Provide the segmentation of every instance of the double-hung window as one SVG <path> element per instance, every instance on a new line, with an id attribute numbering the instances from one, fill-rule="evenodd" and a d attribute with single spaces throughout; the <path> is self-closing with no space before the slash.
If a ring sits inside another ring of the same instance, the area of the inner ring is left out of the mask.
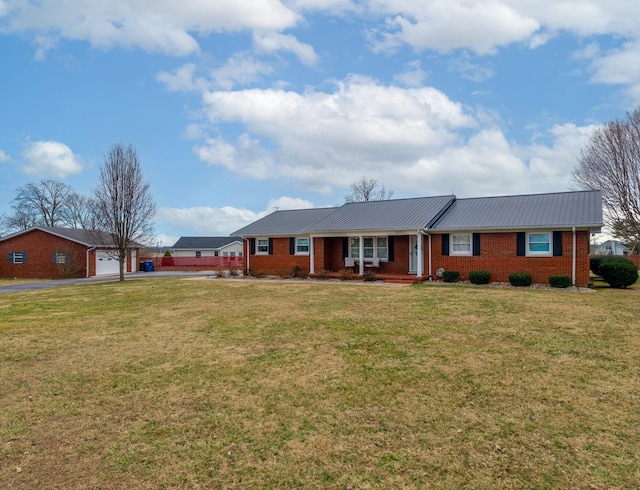
<path id="1" fill-rule="evenodd" d="M 200 258 L 202 256 L 202 252 L 200 251 L 195 251 L 195 257 Z"/>
<path id="2" fill-rule="evenodd" d="M 299 255 L 308 255 L 309 253 L 309 238 L 296 237 L 296 244 L 295 253 Z"/>
<path id="3" fill-rule="evenodd" d="M 552 256 L 552 236 L 551 232 L 531 232 L 527 233 L 526 246 L 526 255 L 531 256 Z"/>
<path id="4" fill-rule="evenodd" d="M 259 255 L 267 255 L 269 252 L 269 239 L 267 238 L 258 238 L 256 241 L 256 254 Z"/>
<path id="5" fill-rule="evenodd" d="M 55 255 L 55 263 L 58 264 L 63 264 L 67 263 L 68 259 L 68 255 L 66 253 L 62 253 L 58 252 Z"/>
<path id="6" fill-rule="evenodd" d="M 388 237 L 363 237 L 363 256 L 365 260 L 369 259 L 378 258 L 386 260 L 388 257 Z M 350 245 L 349 256 L 353 258 L 359 258 L 359 237 L 351 237 L 349 244 Z"/>
<path id="7" fill-rule="evenodd" d="M 9 262 L 15 264 L 22 264 L 26 262 L 26 253 L 24 252 L 10 252 L 9 255 Z"/>
<path id="8" fill-rule="evenodd" d="M 472 234 L 451 234 L 451 255 L 472 255 Z"/>

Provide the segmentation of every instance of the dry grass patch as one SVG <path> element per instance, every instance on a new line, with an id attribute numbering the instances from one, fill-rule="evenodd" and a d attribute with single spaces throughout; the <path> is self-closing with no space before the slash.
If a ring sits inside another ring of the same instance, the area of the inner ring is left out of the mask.
<path id="1" fill-rule="evenodd" d="M 589 294 L 548 291 L 419 286 L 392 288 L 320 283 L 273 284 L 268 282 L 192 281 L 169 278 L 76 286 L 0 296 L 0 479 L 8 488 L 548 488 L 632 488 L 638 482 L 638 410 L 639 290 L 604 290 Z"/>

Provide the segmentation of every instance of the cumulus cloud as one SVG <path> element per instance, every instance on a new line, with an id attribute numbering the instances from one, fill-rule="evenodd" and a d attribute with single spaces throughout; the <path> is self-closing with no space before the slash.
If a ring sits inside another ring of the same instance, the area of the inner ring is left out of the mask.
<path id="1" fill-rule="evenodd" d="M 26 174 L 38 177 L 43 177 L 50 176 L 62 179 L 70 175 L 80 173 L 83 168 L 78 159 L 67 145 L 56 141 L 36 141 L 28 144 L 23 154 L 24 165 L 20 168 Z"/>
<path id="2" fill-rule="evenodd" d="M 365 77 L 352 77 L 336 85 L 333 92 L 308 91 L 302 94 L 273 89 L 226 92 L 214 91 L 205 93 L 204 100 L 211 124 L 239 124 L 246 129 L 235 141 L 221 136 L 210 136 L 199 126 L 201 140 L 194 147 L 195 154 L 210 165 L 219 165 L 235 173 L 252 178 L 292 179 L 307 189 L 328 194 L 334 189 L 344 187 L 364 175 L 375 178 L 398 195 L 432 195 L 454 191 L 462 195 L 484 195 L 523 192 L 566 190 L 577 155 L 586 142 L 591 128 L 572 125 L 556 126 L 539 138 L 545 141 L 522 146 L 509 141 L 500 128 L 501 120 L 483 109 L 471 110 L 451 100 L 441 92 L 431 87 L 409 88 L 381 84 Z"/>
<path id="3" fill-rule="evenodd" d="M 2 150 L 0 148 L 0 163 L 6 162 L 10 160 L 10 159 L 9 155 Z"/>
<path id="4" fill-rule="evenodd" d="M 210 207 L 175 208 L 164 207 L 158 208 L 157 218 L 179 232 L 183 230 L 190 234 L 194 233 L 203 236 L 226 236 L 239 229 L 276 210 L 314 208 L 313 202 L 302 199 L 282 196 L 279 198 L 270 200 L 266 205 L 266 209 L 260 212 L 256 212 L 242 208 L 238 208 L 227 206 L 218 208 Z M 176 242 L 177 238 L 171 241 L 172 237 L 166 236 L 161 239 L 162 243 L 170 245 Z"/>
<path id="5" fill-rule="evenodd" d="M 286 35 L 275 32 L 262 32 L 260 33 L 254 33 L 254 44 L 259 52 L 271 53 L 283 51 L 289 51 L 296 55 L 303 64 L 310 66 L 314 65 L 318 62 L 318 57 L 313 48 L 308 44 L 299 42 L 293 35 Z"/>
<path id="6" fill-rule="evenodd" d="M 258 81 L 262 75 L 270 75 L 274 70 L 270 64 L 256 60 L 248 53 L 238 53 L 228 59 L 224 65 L 218 68 L 211 70 L 211 76 L 215 85 L 220 88 L 227 90 L 231 89 L 237 85 L 245 86 L 251 83 Z"/>
<path id="7" fill-rule="evenodd" d="M 8 29 L 17 32 L 36 32 L 45 37 L 85 41 L 96 47 L 104 48 L 121 47 L 132 47 L 179 56 L 197 52 L 200 48 L 194 34 L 205 34 L 211 32 L 230 32 L 248 29 L 280 31 L 294 26 L 300 19 L 299 15 L 278 0 L 218 0 L 214 2 L 203 2 L 199 0 L 184 0 L 180 2 L 172 2 L 149 0 L 112 0 L 108 2 L 87 2 L 83 0 L 68 0 L 62 9 L 57 1 L 26 2 L 10 0 L 0 3 L 0 10 L 8 19 Z"/>
<path id="8" fill-rule="evenodd" d="M 172 73 L 161 71 L 155 78 L 164 85 L 169 90 L 183 92 L 207 89 L 208 83 L 203 77 L 194 77 L 197 67 L 194 63 L 187 63 L 178 68 Z"/>

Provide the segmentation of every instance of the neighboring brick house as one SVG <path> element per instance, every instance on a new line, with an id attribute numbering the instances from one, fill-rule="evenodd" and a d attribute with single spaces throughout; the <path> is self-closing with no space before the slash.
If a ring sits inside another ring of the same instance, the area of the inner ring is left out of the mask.
<path id="1" fill-rule="evenodd" d="M 109 242 L 109 235 L 100 232 L 77 229 L 54 227 L 34 227 L 0 239 L 0 277 L 40 278 L 85 277 L 114 274 L 120 274 L 118 261 L 109 246 L 103 245 Z M 125 261 L 126 273 L 135 272 L 138 249 L 134 248 Z"/>
<path id="2" fill-rule="evenodd" d="M 459 199 L 452 195 L 435 197 L 349 203 L 339 207 L 275 212 L 231 234 L 243 238 L 245 245 L 245 269 L 275 274 L 299 266 L 313 275 L 320 270 L 339 271 L 354 264 L 354 270 L 361 275 L 371 266 L 380 275 L 412 275 L 419 279 L 437 279 L 443 270 L 459 271 L 464 281 L 472 270 L 489 270 L 493 282 L 507 282 L 509 273 L 528 272 L 536 283 L 547 283 L 550 275 L 568 275 L 576 286 L 587 286 L 589 282 L 589 245 L 591 233 L 599 232 L 602 225 L 602 199 L 599 190 L 558 193 Z"/>
<path id="3" fill-rule="evenodd" d="M 236 237 L 205 237 L 200 236 L 196 237 L 181 237 L 171 248 L 171 252 L 174 257 L 211 257 L 242 256 L 243 252 L 243 247 L 242 240 Z"/>

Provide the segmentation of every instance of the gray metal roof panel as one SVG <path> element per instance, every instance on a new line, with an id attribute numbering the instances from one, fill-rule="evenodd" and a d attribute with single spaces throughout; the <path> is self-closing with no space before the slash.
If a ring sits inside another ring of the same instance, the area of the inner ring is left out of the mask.
<path id="1" fill-rule="evenodd" d="M 234 236 L 280 235 L 294 235 L 302 233 L 307 227 L 333 213 L 338 208 L 315 208 L 313 209 L 291 210 L 282 210 L 276 211 L 238 230 L 230 235 Z"/>
<path id="2" fill-rule="evenodd" d="M 240 241 L 238 237 L 207 237 L 198 236 L 194 237 L 180 237 L 176 243 L 170 248 L 177 249 L 219 249 L 232 243 Z"/>
<path id="3" fill-rule="evenodd" d="M 322 232 L 402 230 L 425 229 L 456 197 L 452 195 L 444 196 L 374 201 L 350 203 L 345 204 L 330 215 L 306 228 L 305 231 L 312 233 Z"/>
<path id="4" fill-rule="evenodd" d="M 432 228 L 438 230 L 460 230 L 538 227 L 601 226 L 603 222 L 602 213 L 602 200 L 600 191 L 578 191 L 557 193 L 458 199 Z"/>

